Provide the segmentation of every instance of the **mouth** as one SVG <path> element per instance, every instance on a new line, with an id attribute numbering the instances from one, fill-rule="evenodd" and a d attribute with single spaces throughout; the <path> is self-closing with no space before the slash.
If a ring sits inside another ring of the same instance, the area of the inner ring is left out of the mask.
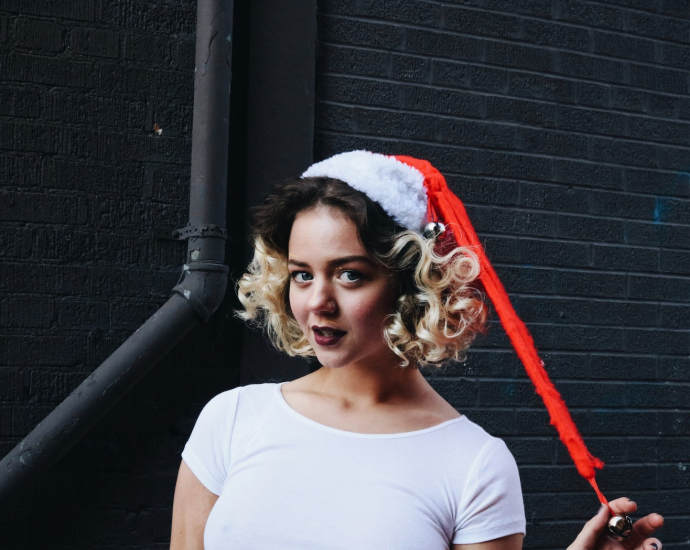
<path id="1" fill-rule="evenodd" d="M 330 346 L 339 342 L 346 333 L 346 331 L 339 330 L 332 327 L 326 327 L 312 326 L 316 343 L 321 346 Z"/>

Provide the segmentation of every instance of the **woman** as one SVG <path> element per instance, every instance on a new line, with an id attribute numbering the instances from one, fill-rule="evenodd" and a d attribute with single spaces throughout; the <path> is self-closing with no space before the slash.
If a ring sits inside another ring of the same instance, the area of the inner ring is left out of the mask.
<path id="1" fill-rule="evenodd" d="M 487 434 L 439 396 L 421 374 L 418 367 L 460 358 L 484 323 L 486 310 L 477 286 L 479 264 L 472 250 L 454 245 L 451 228 L 436 227 L 427 237 L 418 232 L 427 214 L 423 183 L 413 170 L 393 158 L 360 151 L 340 155 L 311 167 L 302 179 L 282 186 L 258 209 L 255 220 L 255 255 L 238 288 L 244 318 L 265 329 L 276 346 L 291 355 L 316 356 L 322 368 L 290 383 L 248 386 L 219 394 L 204 408 L 184 451 L 175 494 L 171 549 L 332 549 L 348 548 L 520 550 L 526 528 L 518 470 L 504 442 Z M 637 521 L 635 534 L 623 546 L 601 534 L 608 515 L 605 509 L 587 524 L 571 549 L 614 548 L 661 550 L 660 542 L 646 537 L 664 521 L 656 514 Z M 615 512 L 631 513 L 636 505 L 620 498 L 610 504 Z"/>

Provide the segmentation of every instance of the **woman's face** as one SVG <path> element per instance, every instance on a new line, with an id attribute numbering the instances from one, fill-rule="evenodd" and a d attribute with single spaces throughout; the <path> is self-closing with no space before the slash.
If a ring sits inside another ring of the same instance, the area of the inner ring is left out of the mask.
<path id="1" fill-rule="evenodd" d="M 376 263 L 369 255 L 360 241 L 355 224 L 342 211 L 332 208 L 318 207 L 298 213 L 290 232 L 288 266 L 291 276 L 289 294 L 290 306 L 297 321 L 313 348 L 320 363 L 328 367 L 342 367 L 356 363 L 365 366 L 374 366 L 395 356 L 388 347 L 383 337 L 384 318 L 392 312 L 397 297 L 392 272 Z"/>

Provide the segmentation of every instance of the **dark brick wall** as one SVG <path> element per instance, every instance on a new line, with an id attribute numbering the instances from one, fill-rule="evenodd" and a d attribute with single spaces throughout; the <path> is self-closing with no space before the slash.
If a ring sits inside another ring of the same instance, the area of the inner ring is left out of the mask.
<path id="1" fill-rule="evenodd" d="M 463 200 L 519 313 L 529 326 L 548 368 L 592 451 L 608 463 L 598 482 L 608 497 L 630 496 L 644 512 L 658 511 L 667 517 L 661 537 L 666 548 L 687 548 L 690 529 L 690 151 L 690 9 L 685 1 L 659 0 L 580 1 L 576 0 L 457 1 L 409 0 L 320 0 L 316 158 L 356 148 L 425 157 L 447 175 L 450 185 Z M 594 493 L 577 474 L 500 328 L 494 325 L 462 365 L 452 365 L 432 382 L 455 406 L 492 433 L 504 437 L 520 464 L 529 526 L 527 548 L 563 548 L 598 506 Z"/>
<path id="2" fill-rule="evenodd" d="M 690 503 L 690 99 L 688 77 L 690 10 L 677 0 L 613 1 L 542 0 L 439 2 L 419 0 L 321 0 L 316 154 L 318 158 L 357 147 L 423 156 L 440 168 L 465 203 L 492 259 L 593 452 L 608 462 L 598 480 L 609 497 L 630 496 L 646 511 L 657 510 L 668 518 L 662 536 L 666 549 L 687 547 Z M 177 227 L 186 224 L 192 95 L 195 2 L 191 0 L 62 0 L 39 2 L 0 0 L 0 453 L 5 454 L 167 298 L 184 258 L 184 245 L 150 238 L 152 227 Z M 167 548 L 173 486 L 181 448 L 204 401 L 237 382 L 238 332 L 230 325 L 228 301 L 210 323 L 190 336 L 19 502 L 0 517 L 0 548 Z M 499 327 L 494 325 L 463 365 L 451 365 L 432 382 L 456 406 L 491 432 L 505 438 L 520 463 L 529 523 L 528 547 L 563 548 L 598 505 L 590 489 L 576 474 Z M 233 167 L 242 166 L 242 126 L 233 124 Z M 230 224 L 241 228 L 243 217 L 234 215 Z"/>
<path id="3" fill-rule="evenodd" d="M 166 300 L 177 280 L 185 257 L 185 243 L 152 239 L 153 227 L 178 228 L 187 224 L 194 60 L 195 2 L 191 0 L 58 0 L 48 1 L 0 0 L 0 455 L 4 455 Z M 208 325 L 200 327 L 164 360 L 25 496 L 0 516 L 0 548 L 167 548 L 174 482 L 182 448 L 202 405 L 215 394 L 237 384 L 238 327 L 230 327 L 230 298 Z M 231 230 L 242 226 L 243 218 L 233 218 Z M 156 123 L 164 130 L 159 136 L 153 128 Z M 231 263 L 238 253 L 228 250 Z"/>

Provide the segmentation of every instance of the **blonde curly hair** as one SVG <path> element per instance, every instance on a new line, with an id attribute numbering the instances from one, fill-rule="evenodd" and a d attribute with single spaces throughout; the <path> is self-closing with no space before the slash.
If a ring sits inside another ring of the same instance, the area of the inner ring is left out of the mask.
<path id="1" fill-rule="evenodd" d="M 447 359 L 463 360 L 467 349 L 477 334 L 484 329 L 487 311 L 483 296 L 476 283 L 479 273 L 479 260 L 469 248 L 448 246 L 448 241 L 437 242 L 400 226 L 378 204 L 340 180 L 328 178 L 305 178 L 282 185 L 256 211 L 254 229 L 254 256 L 246 272 L 237 285 L 238 297 L 245 310 L 236 312 L 239 317 L 265 330 L 274 346 L 292 356 L 315 356 L 314 350 L 292 314 L 289 302 L 288 240 L 292 223 L 299 212 L 320 206 L 339 209 L 355 223 L 362 243 L 373 259 L 394 272 L 398 295 L 394 309 L 386 319 L 383 329 L 384 338 L 390 348 L 401 360 L 401 366 L 439 365 Z"/>

